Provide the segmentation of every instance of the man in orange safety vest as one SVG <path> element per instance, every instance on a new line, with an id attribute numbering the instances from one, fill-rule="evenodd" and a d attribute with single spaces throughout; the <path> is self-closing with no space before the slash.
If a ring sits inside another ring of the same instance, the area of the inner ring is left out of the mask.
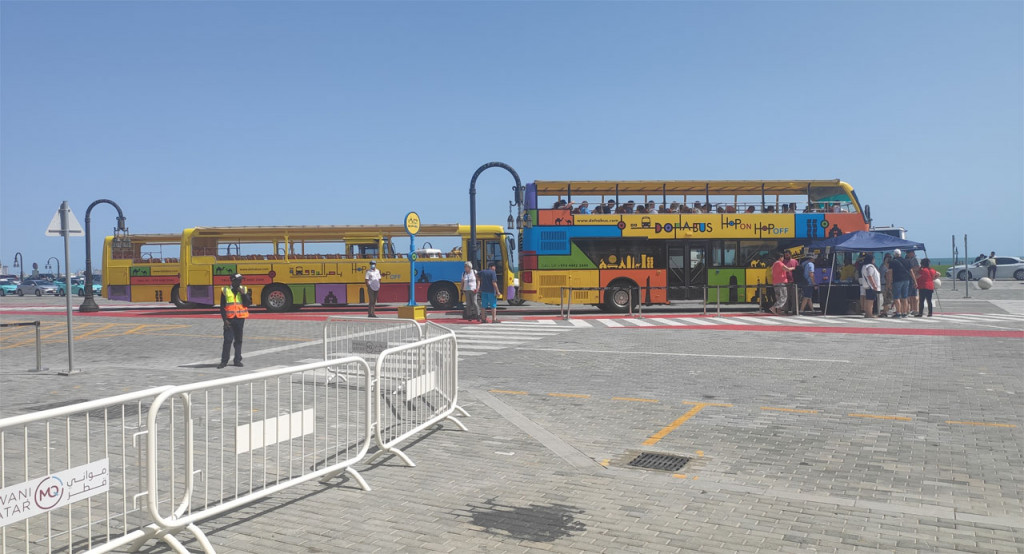
<path id="1" fill-rule="evenodd" d="M 231 287 L 222 287 L 222 293 L 220 301 L 220 311 L 224 326 L 222 352 L 221 361 L 217 368 L 226 368 L 231 352 L 232 342 L 234 345 L 234 366 L 243 367 L 241 354 L 244 323 L 249 314 L 247 309 L 252 303 L 251 294 L 246 287 L 242 286 L 242 274 L 236 274 L 231 277 Z"/>

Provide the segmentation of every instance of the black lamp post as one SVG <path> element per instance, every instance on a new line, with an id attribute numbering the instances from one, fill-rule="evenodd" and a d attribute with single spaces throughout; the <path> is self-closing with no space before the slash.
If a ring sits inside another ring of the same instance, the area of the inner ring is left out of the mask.
<path id="1" fill-rule="evenodd" d="M 57 272 L 56 279 L 60 279 L 61 274 L 60 263 L 58 258 L 50 256 L 47 261 L 46 267 L 48 270 L 52 269 L 50 264 L 50 260 L 56 261 L 57 266 Z"/>
<path id="2" fill-rule="evenodd" d="M 96 312 L 100 309 L 93 298 L 92 274 L 91 265 L 91 242 L 90 233 L 91 211 L 97 204 L 104 203 L 112 205 L 118 211 L 117 224 L 114 230 L 113 247 L 120 247 L 127 239 L 128 231 L 125 225 L 125 218 L 121 209 L 114 201 L 106 199 L 101 199 L 93 202 L 87 209 L 85 219 L 86 262 L 84 292 L 85 296 L 83 303 L 79 308 L 79 312 Z"/>
<path id="3" fill-rule="evenodd" d="M 518 214 L 515 222 L 522 228 L 524 209 L 524 188 L 516 171 L 507 164 L 500 162 L 489 162 L 479 167 L 472 176 L 469 190 L 470 200 L 470 223 L 471 231 L 468 260 L 478 263 L 476 250 L 477 246 L 476 233 L 476 181 L 482 172 L 493 167 L 499 167 L 508 171 L 514 179 L 515 183 L 513 189 L 515 201 L 510 201 L 509 227 L 513 223 L 511 213 L 511 207 L 518 206 Z"/>
<path id="4" fill-rule="evenodd" d="M 19 268 L 19 282 L 24 282 L 24 263 L 22 254 L 20 252 L 16 252 L 14 259 L 14 267 Z"/>

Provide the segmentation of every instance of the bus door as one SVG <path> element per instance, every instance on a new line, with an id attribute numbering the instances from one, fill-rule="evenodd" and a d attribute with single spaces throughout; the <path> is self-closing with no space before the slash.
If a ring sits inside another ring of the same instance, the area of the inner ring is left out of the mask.
<path id="1" fill-rule="evenodd" d="M 670 288 L 668 292 L 670 300 L 695 300 L 704 298 L 704 292 L 703 288 L 707 283 L 707 263 L 708 243 L 700 241 L 671 244 L 668 247 L 668 287 L 688 287 L 684 288 Z"/>
<path id="2" fill-rule="evenodd" d="M 478 271 L 487 268 L 492 262 L 495 266 L 498 286 L 500 288 L 504 282 L 504 270 L 503 255 L 506 247 L 502 236 L 477 241 L 476 254 L 476 259 L 472 260 L 474 269 Z M 506 291 L 499 291 L 504 295 Z"/>

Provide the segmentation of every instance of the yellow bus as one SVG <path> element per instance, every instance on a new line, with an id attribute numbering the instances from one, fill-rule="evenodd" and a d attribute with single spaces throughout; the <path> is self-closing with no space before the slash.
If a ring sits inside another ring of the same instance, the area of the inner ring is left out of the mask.
<path id="1" fill-rule="evenodd" d="M 403 225 L 379 226 L 281 226 L 259 227 L 201 227 L 186 229 L 181 236 L 180 246 L 182 299 L 190 303 L 211 306 L 219 303 L 219 288 L 228 285 L 230 275 L 243 274 L 243 283 L 252 289 L 254 303 L 272 312 L 282 312 L 310 304 L 331 305 L 361 304 L 368 301 L 364 276 L 371 260 L 375 260 L 383 278 L 377 302 L 409 302 L 410 265 L 407 252 L 396 252 L 394 241 L 409 238 Z M 459 303 L 462 273 L 470 235 L 469 226 L 454 224 L 422 225 L 416 236 L 417 252 L 414 281 L 416 302 L 428 302 L 436 309 L 450 309 Z M 478 250 L 483 259 L 474 261 L 475 268 L 483 261 L 495 263 L 502 292 L 512 299 L 514 275 L 510 268 L 515 242 L 499 225 L 477 226 Z M 449 243 L 444 250 L 432 247 L 432 242 Z"/>
<path id="2" fill-rule="evenodd" d="M 172 302 L 180 307 L 185 306 L 178 297 L 180 262 L 181 234 L 135 234 L 122 237 L 107 236 L 104 241 L 101 279 L 102 289 L 101 295 L 107 299 L 134 302 Z"/>
<path id="3" fill-rule="evenodd" d="M 564 286 L 601 290 L 573 290 L 571 302 L 595 305 L 609 311 L 626 311 L 632 303 L 663 304 L 671 300 L 707 298 L 713 302 L 751 302 L 758 293 L 758 285 L 771 284 L 767 272 L 776 251 L 802 246 L 819 239 L 870 228 L 870 210 L 861 204 L 850 184 L 837 180 L 813 181 L 538 181 L 526 185 L 523 206 L 529 223 L 520 236 L 520 296 L 526 300 L 551 304 L 560 304 Z"/>

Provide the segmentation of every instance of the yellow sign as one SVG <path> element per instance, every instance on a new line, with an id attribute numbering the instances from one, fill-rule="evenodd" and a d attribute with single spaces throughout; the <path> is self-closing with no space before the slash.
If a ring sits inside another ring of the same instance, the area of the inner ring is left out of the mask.
<path id="1" fill-rule="evenodd" d="M 409 234 L 414 235 L 419 231 L 420 227 L 420 220 L 418 215 L 414 212 L 409 212 L 405 219 L 405 228 Z"/>

